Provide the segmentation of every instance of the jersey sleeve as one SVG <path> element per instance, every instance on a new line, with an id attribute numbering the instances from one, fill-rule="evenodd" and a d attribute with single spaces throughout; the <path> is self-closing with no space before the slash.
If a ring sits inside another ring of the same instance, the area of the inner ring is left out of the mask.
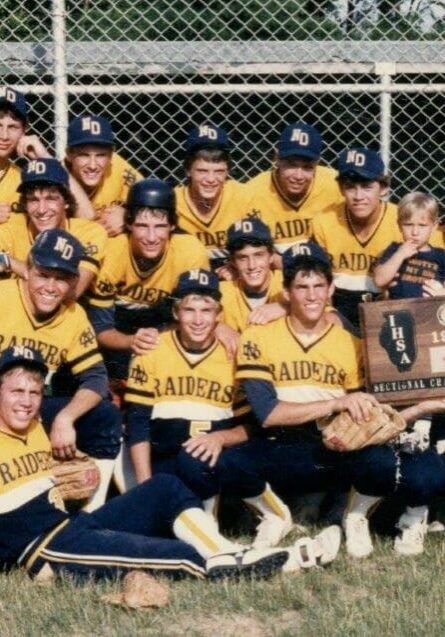
<path id="1" fill-rule="evenodd" d="M 183 270 L 199 268 L 206 269 L 210 269 L 209 261 L 206 248 L 204 246 L 198 239 L 194 237 L 190 237 L 190 239 L 193 239 L 188 256 L 189 265 Z"/>
<path id="2" fill-rule="evenodd" d="M 312 222 L 313 228 L 313 238 L 317 243 L 319 245 L 325 249 L 327 249 L 327 241 L 325 235 L 324 227 L 323 226 L 322 219 L 324 215 L 320 213 L 314 217 Z"/>
<path id="3" fill-rule="evenodd" d="M 355 391 L 360 389 L 365 386 L 364 368 L 364 364 L 361 339 L 352 336 L 353 339 L 351 351 L 351 361 L 345 383 L 345 389 L 348 391 Z"/>
<path id="4" fill-rule="evenodd" d="M 73 335 L 70 347 L 66 354 L 66 360 L 70 367 L 73 374 L 77 375 L 95 364 L 103 362 L 102 356 L 99 351 L 95 333 L 92 326 L 88 320 L 85 311 L 78 305 L 76 305 L 76 311 L 73 317 Z"/>
<path id="5" fill-rule="evenodd" d="M 124 246 L 120 236 L 110 240 L 106 243 L 106 252 L 105 256 L 94 283 L 87 294 L 89 303 L 93 306 L 106 308 L 113 307 L 117 291 L 117 287 L 121 277 L 121 270 L 125 259 Z"/>
<path id="6" fill-rule="evenodd" d="M 11 223 L 6 222 L 1 224 L 0 225 L 0 252 L 8 252 L 12 256 L 14 256 L 14 234 L 12 230 Z"/>
<path id="7" fill-rule="evenodd" d="M 125 396 L 125 402 L 148 406 L 153 406 L 155 394 L 154 391 L 154 352 L 142 355 L 136 355 L 132 357 L 130 362 L 127 386 Z"/>
<path id="8" fill-rule="evenodd" d="M 81 240 L 84 247 L 85 256 L 81 261 L 80 266 L 96 275 L 99 271 L 101 265 L 103 261 L 106 249 L 107 241 L 107 235 L 105 230 L 98 224 L 94 222 L 89 222 L 83 232 Z"/>
<path id="9" fill-rule="evenodd" d="M 273 382 L 272 370 L 267 358 L 267 351 L 262 336 L 264 328 L 256 326 L 245 330 L 241 336 L 240 342 L 238 350 L 236 379 L 258 379 Z"/>

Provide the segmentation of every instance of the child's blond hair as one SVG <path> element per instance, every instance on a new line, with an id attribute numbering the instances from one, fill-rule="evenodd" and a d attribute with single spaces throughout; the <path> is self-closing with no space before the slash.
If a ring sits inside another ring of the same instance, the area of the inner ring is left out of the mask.
<path id="1" fill-rule="evenodd" d="M 412 216 L 415 212 L 423 211 L 427 212 L 430 219 L 433 223 L 437 223 L 439 219 L 439 205 L 436 199 L 431 195 L 420 192 L 412 192 L 404 196 L 400 201 L 398 205 L 398 213 L 397 217 L 400 224 L 410 220 Z"/>

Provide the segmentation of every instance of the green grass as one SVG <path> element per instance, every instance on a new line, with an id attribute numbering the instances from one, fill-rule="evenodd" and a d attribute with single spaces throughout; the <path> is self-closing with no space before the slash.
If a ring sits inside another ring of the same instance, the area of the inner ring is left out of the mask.
<path id="1" fill-rule="evenodd" d="M 0 576 L 0 637 L 50 637 L 62 635 L 73 637 L 104 635 L 108 637 L 156 636 L 169 637 L 276 637 L 341 637 L 367 636 L 372 637 L 443 636 L 445 632 L 445 601 L 443 575 L 445 568 L 445 546 L 442 534 L 428 535 L 425 554 L 416 558 L 400 558 L 393 553 L 391 539 L 376 539 L 375 552 L 371 558 L 358 562 L 348 559 L 343 549 L 335 563 L 328 569 L 276 577 L 270 581 L 214 584 L 201 581 L 189 581 L 171 584 L 171 602 L 168 607 L 154 611 L 131 611 L 110 606 L 99 600 L 103 593 L 119 589 L 116 583 L 89 584 L 82 587 L 75 586 L 68 580 L 46 585 L 31 582 L 21 571 Z"/>

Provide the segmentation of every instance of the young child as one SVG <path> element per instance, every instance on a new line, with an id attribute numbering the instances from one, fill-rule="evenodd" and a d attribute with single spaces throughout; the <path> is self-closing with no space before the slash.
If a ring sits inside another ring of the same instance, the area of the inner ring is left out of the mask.
<path id="1" fill-rule="evenodd" d="M 445 279 L 445 249 L 434 247 L 430 244 L 431 235 L 437 230 L 439 214 L 439 207 L 437 201 L 430 195 L 419 192 L 412 192 L 403 197 L 398 206 L 398 224 L 403 237 L 403 243 L 393 242 L 384 250 L 380 257 L 374 273 L 374 280 L 376 285 L 387 290 L 388 299 L 397 299 L 440 295 L 445 293 L 444 283 Z"/>

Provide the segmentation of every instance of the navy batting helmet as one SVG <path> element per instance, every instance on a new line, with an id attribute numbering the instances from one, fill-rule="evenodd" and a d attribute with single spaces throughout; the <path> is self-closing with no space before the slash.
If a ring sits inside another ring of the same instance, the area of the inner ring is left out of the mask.
<path id="1" fill-rule="evenodd" d="M 129 192 L 127 200 L 127 210 L 126 223 L 133 224 L 137 211 L 143 208 L 152 208 L 166 210 L 169 222 L 172 226 L 176 224 L 176 199 L 174 189 L 168 182 L 160 180 L 156 178 L 149 178 L 138 182 L 132 186 Z"/>

